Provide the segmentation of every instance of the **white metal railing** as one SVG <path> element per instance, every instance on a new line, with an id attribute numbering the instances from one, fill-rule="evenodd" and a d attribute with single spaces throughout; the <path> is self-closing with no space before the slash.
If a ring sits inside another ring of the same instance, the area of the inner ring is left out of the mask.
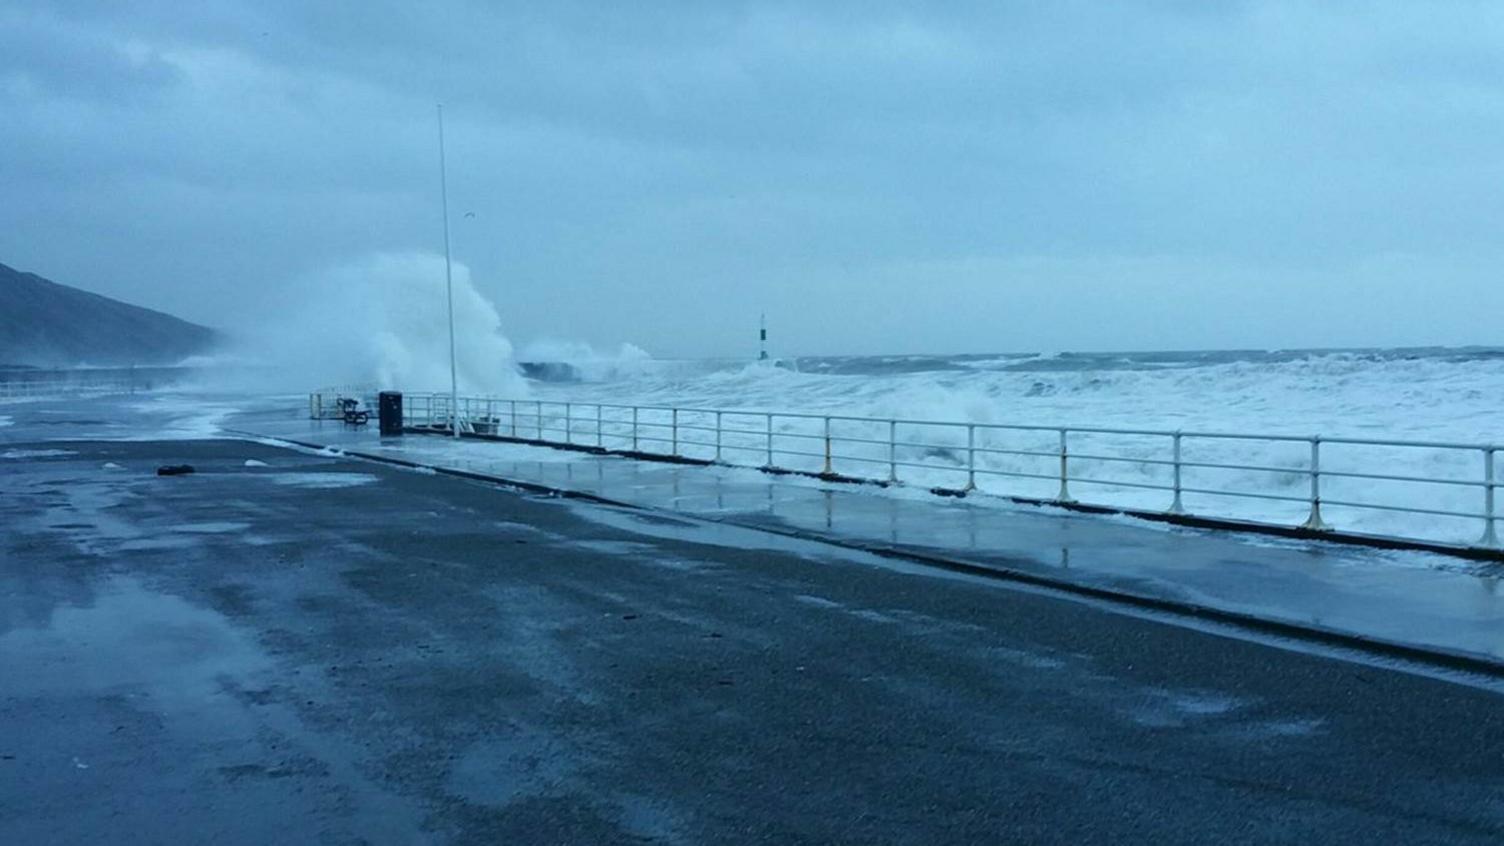
<path id="1" fill-rule="evenodd" d="M 127 379 L 106 379 L 90 381 L 83 381 L 64 379 L 43 379 L 39 380 L 14 380 L 0 381 L 0 401 L 34 399 L 81 394 L 106 394 L 133 393 L 141 387 Z"/>
<path id="2" fill-rule="evenodd" d="M 980 492 L 1036 501 L 1330 531 L 1338 524 L 1349 534 L 1499 551 L 1497 455 L 1504 447 L 1488 444 L 1222 432 L 981 423 L 843 415 L 476 397 L 459 397 L 460 431 L 531 441 L 687 458 L 723 464 L 928 487 L 952 493 Z M 404 426 L 448 430 L 451 413 L 448 394 L 405 394 Z M 1254 510 L 1224 503 L 1256 503 Z"/>
<path id="3" fill-rule="evenodd" d="M 0 368 L 0 401 L 69 396 L 118 394 L 151 391 L 173 385 L 198 372 L 197 368 L 178 366 L 105 366 L 42 369 L 36 368 Z"/>
<path id="4" fill-rule="evenodd" d="M 348 384 L 323 388 L 309 394 L 309 419 L 343 419 L 344 409 L 339 400 L 344 399 L 357 399 L 363 408 L 372 413 L 376 407 L 376 389 L 370 384 Z"/>

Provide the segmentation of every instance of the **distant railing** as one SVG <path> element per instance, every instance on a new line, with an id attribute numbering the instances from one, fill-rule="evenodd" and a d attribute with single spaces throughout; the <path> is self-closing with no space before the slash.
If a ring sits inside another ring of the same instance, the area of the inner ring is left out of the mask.
<path id="1" fill-rule="evenodd" d="M 17 380 L 0 380 L 0 401 L 48 398 L 81 394 L 109 394 L 132 393 L 146 388 L 126 378 L 85 381 L 67 379 Z"/>
<path id="2" fill-rule="evenodd" d="M 197 367 L 173 366 L 113 366 L 60 368 L 0 367 L 0 401 L 34 399 L 51 397 L 131 393 L 154 390 L 176 384 L 201 372 Z"/>
<path id="3" fill-rule="evenodd" d="M 458 415 L 461 432 L 527 441 L 692 459 L 721 464 L 890 484 L 921 485 L 945 494 L 987 493 L 1030 501 L 1102 508 L 1136 514 L 1230 520 L 1324 534 L 1340 524 L 1343 534 L 1499 551 L 1496 456 L 1503 447 L 1490 444 L 1219 432 L 979 423 L 824 414 L 460 397 Z M 404 425 L 452 432 L 448 394 L 406 394 Z M 1253 510 L 1219 503 L 1257 503 Z"/>
<path id="4" fill-rule="evenodd" d="M 368 384 L 348 384 L 322 388 L 318 391 L 309 394 L 309 419 L 343 419 L 345 410 L 339 401 L 343 399 L 357 399 L 367 411 L 375 411 L 375 387 Z"/>

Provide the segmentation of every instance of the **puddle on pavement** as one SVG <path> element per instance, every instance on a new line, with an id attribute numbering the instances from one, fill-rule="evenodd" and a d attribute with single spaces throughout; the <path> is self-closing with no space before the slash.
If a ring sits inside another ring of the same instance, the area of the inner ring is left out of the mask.
<path id="1" fill-rule="evenodd" d="M 65 695 L 139 695 L 149 698 L 157 709 L 170 712 L 193 711 L 221 698 L 221 678 L 243 676 L 268 668 L 269 662 L 256 646 L 234 630 L 220 614 L 169 595 L 153 592 L 133 578 L 119 577 L 101 584 L 91 605 L 57 607 L 44 627 L 14 629 L 0 636 L 0 678 L 4 678 L 8 696 Z"/>
<path id="2" fill-rule="evenodd" d="M 135 496 L 127 486 L 112 480 L 103 482 L 75 482 L 58 489 L 38 492 L 53 495 L 52 499 L 43 503 L 41 512 L 37 515 L 36 524 L 54 531 L 64 531 L 70 541 L 81 551 L 91 554 L 104 554 L 120 543 L 140 539 L 143 533 L 136 524 L 119 516 L 116 507 Z"/>
<path id="3" fill-rule="evenodd" d="M 1058 670 L 1067 666 L 1065 661 L 1040 652 L 1001 646 L 989 646 L 984 649 L 984 654 L 993 661 L 1001 661 L 1024 668 L 1040 670 Z"/>
<path id="4" fill-rule="evenodd" d="M 588 550 L 611 555 L 636 556 L 643 556 L 658 553 L 658 547 L 652 544 L 628 541 L 592 540 L 585 541 L 566 541 L 570 545 Z"/>
<path id="5" fill-rule="evenodd" d="M 1245 732 L 1255 738 L 1290 738 L 1311 736 L 1325 731 L 1325 720 L 1317 718 L 1288 718 L 1255 722 L 1245 727 Z"/>
<path id="6" fill-rule="evenodd" d="M 335 489 L 359 486 L 376 482 L 379 478 L 373 474 L 338 472 L 290 472 L 255 475 L 245 477 L 268 479 L 276 484 L 305 489 Z"/>
<path id="7" fill-rule="evenodd" d="M 1146 727 L 1155 728 L 1177 728 L 1198 722 L 1224 716 L 1245 708 L 1249 703 L 1243 700 L 1213 692 L 1150 689 L 1143 692 L 1147 699 L 1130 708 L 1128 715 L 1132 721 Z"/>
<path id="8" fill-rule="evenodd" d="M 145 551 L 179 550 L 194 547 L 198 542 L 190 535 L 179 535 L 177 536 L 145 537 L 122 541 L 118 545 L 118 550 L 126 552 Z"/>
<path id="9" fill-rule="evenodd" d="M 887 562 L 872 554 L 730 524 L 680 519 L 659 514 L 641 513 L 594 504 L 564 500 L 559 503 L 570 509 L 574 514 L 591 522 L 631 533 L 660 539 L 742 550 L 764 550 L 785 553 L 811 559 L 838 560 L 887 566 Z"/>
<path id="10" fill-rule="evenodd" d="M 172 532 L 191 534 L 213 534 L 236 533 L 249 528 L 250 524 L 245 522 L 217 522 L 210 521 L 206 522 L 187 523 L 170 526 L 168 530 Z"/>

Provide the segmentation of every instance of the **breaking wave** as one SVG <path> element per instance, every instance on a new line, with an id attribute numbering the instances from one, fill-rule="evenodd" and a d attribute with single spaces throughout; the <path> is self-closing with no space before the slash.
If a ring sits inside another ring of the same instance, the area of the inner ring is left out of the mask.
<path id="1" fill-rule="evenodd" d="M 261 386 L 301 390 L 320 385 L 357 384 L 415 391 L 448 389 L 450 380 L 448 320 L 443 256 L 421 252 L 376 254 L 303 279 L 296 307 L 271 311 L 241 333 L 234 355 Z M 456 376 L 462 393 L 526 395 L 528 388 L 515 363 L 512 345 L 501 332 L 502 320 L 494 304 L 476 289 L 464 264 L 453 265 Z"/>

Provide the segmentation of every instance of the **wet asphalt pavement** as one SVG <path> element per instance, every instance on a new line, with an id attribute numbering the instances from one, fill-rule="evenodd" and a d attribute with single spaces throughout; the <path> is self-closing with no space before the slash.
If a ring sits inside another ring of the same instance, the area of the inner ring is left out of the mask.
<path id="1" fill-rule="evenodd" d="M 371 428 L 308 420 L 306 410 L 284 406 L 235 415 L 229 425 L 244 432 L 384 460 L 410 463 L 655 510 L 1002 575 L 1022 581 L 1068 587 L 1084 593 L 1105 593 L 1151 606 L 1267 624 L 1400 652 L 1419 651 L 1504 674 L 1504 570 L 1498 565 L 1415 551 L 1392 551 L 1316 541 L 1271 538 L 1250 533 L 1163 526 L 1136 519 L 1086 515 L 1012 504 L 995 497 L 944 497 L 905 488 L 891 490 L 766 473 L 747 468 L 697 466 L 510 443 L 410 433 L 399 437 L 381 437 Z"/>
<path id="2" fill-rule="evenodd" d="M 471 482 L 239 441 L 0 443 L 0 843 L 1117 843 L 1497 843 L 1504 835 L 1504 698 L 1491 686 L 1260 643 L 1003 583 L 904 566 L 821 544 L 662 515 L 527 496 Z M 158 464 L 195 464 L 193 476 L 157 478 Z"/>

